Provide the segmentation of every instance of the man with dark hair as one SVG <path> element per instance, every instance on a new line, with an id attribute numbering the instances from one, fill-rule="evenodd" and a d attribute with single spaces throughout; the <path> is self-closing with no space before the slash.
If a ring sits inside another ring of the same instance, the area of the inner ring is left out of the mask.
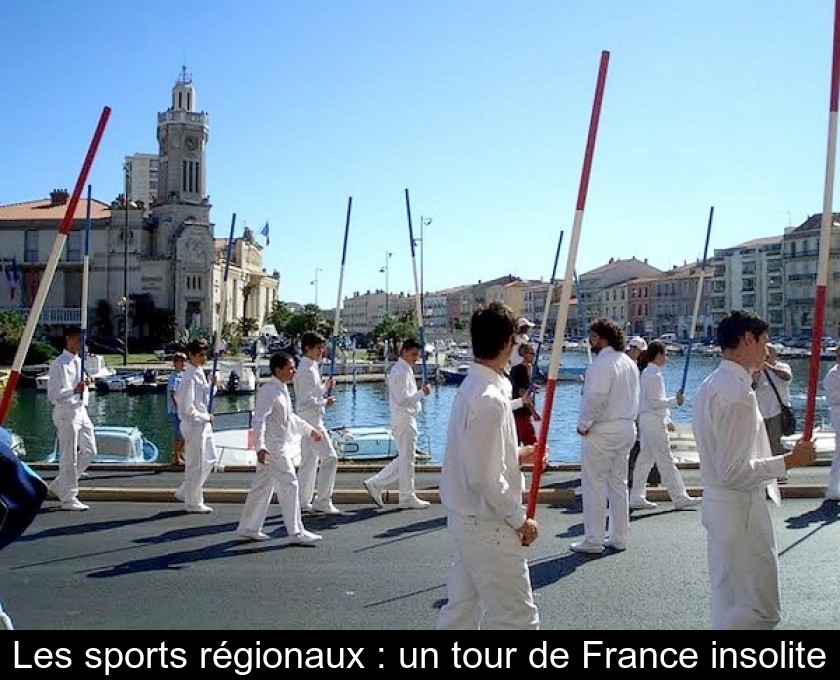
<path id="1" fill-rule="evenodd" d="M 780 620 L 780 600 L 777 559 L 772 524 L 766 501 L 767 492 L 775 503 L 781 502 L 776 479 L 786 477 L 788 468 L 809 465 L 816 459 L 814 442 L 799 440 L 788 455 L 773 456 L 752 385 L 752 372 L 761 368 L 765 360 L 768 324 L 751 311 L 733 310 L 721 320 L 717 329 L 718 343 L 724 353 L 721 363 L 701 384 L 694 403 L 693 429 L 699 455 L 702 487 L 702 521 L 706 529 L 713 629 L 772 629 Z"/>
<path id="2" fill-rule="evenodd" d="M 363 483 L 377 506 L 383 507 L 382 490 L 395 481 L 399 481 L 399 507 L 407 509 L 423 509 L 429 507 L 430 503 L 418 497 L 415 492 L 415 463 L 418 434 L 416 415 L 421 409 L 421 400 L 430 393 L 430 386 L 424 383 L 419 390 L 412 366 L 419 360 L 421 348 L 418 342 L 412 338 L 408 338 L 403 341 L 400 351 L 400 357 L 390 370 L 387 379 L 392 430 L 396 443 L 398 455 L 373 477 L 366 479 Z"/>
<path id="3" fill-rule="evenodd" d="M 589 330 L 589 343 L 596 357 L 586 369 L 577 433 L 583 437 L 581 452 L 581 488 L 585 538 L 569 547 L 575 552 L 598 555 L 605 553 L 605 546 L 620 551 L 626 549 L 629 531 L 629 513 L 627 480 L 629 452 L 635 440 L 639 397 L 639 373 L 637 365 L 625 352 L 624 335 L 619 325 L 607 318 L 599 318 L 592 323 Z"/>
<path id="4" fill-rule="evenodd" d="M 216 375 L 208 381 L 202 366 L 207 362 L 210 349 L 207 341 L 201 337 L 190 341 L 186 348 L 188 363 L 175 394 L 181 431 L 184 441 L 184 451 L 185 467 L 184 480 L 174 495 L 177 500 L 184 503 L 186 512 L 203 514 L 212 512 L 213 508 L 204 503 L 203 486 L 216 462 L 215 444 L 212 427 L 213 416 L 209 411 L 210 391 L 215 388 Z"/>
<path id="5" fill-rule="evenodd" d="M 321 541 L 321 535 L 308 531 L 303 527 L 298 491 L 298 482 L 292 457 L 292 443 L 297 436 L 309 437 L 318 442 L 323 436 L 320 430 L 314 428 L 293 412 L 287 385 L 292 380 L 296 370 L 293 357 L 282 351 L 271 356 L 269 363 L 271 378 L 258 389 L 252 423 L 257 459 L 255 474 L 243 507 L 236 534 L 243 538 L 254 541 L 267 540 L 271 537 L 262 530 L 272 497 L 276 492 L 281 508 L 284 524 L 291 544 L 312 545 Z"/>
<path id="6" fill-rule="evenodd" d="M 333 515 L 341 514 L 332 501 L 338 465 L 337 454 L 322 421 L 325 408 L 335 403 L 335 398 L 327 394 L 333 385 L 332 380 L 321 380 L 319 364 L 325 353 L 327 340 L 319 332 L 307 331 L 301 337 L 302 355 L 293 381 L 297 411 L 304 420 L 324 435 L 318 442 L 306 437 L 301 444 L 301 461 L 298 472 L 300 500 L 302 511 Z"/>
<path id="7" fill-rule="evenodd" d="M 441 610 L 437 622 L 437 629 L 539 629 L 539 614 L 533 597 L 528 566 L 523 549 L 537 538 L 538 526 L 534 519 L 527 518 L 523 504 L 523 477 L 519 465 L 534 462 L 534 446 L 518 448 L 512 411 L 510 382 L 503 374 L 514 343 L 514 318 L 510 309 L 498 302 L 473 313 L 470 324 L 474 361 L 454 400 L 448 426 L 446 448 L 440 480 L 440 496 L 447 513 L 447 524 L 454 556 L 447 580 L 448 601 Z"/>
<path id="8" fill-rule="evenodd" d="M 89 377 L 82 373 L 80 354 L 83 350 L 81 329 L 75 325 L 65 329 L 65 350 L 52 362 L 49 372 L 47 397 L 54 406 L 52 416 L 57 433 L 59 474 L 49 485 L 50 490 L 60 501 L 60 510 L 84 511 L 90 508 L 78 499 L 78 479 L 87 468 L 97 452 L 94 428 L 87 409 Z"/>

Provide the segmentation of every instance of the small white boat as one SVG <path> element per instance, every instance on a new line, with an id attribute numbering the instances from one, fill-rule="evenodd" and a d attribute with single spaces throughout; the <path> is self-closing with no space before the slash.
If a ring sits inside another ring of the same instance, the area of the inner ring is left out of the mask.
<path id="1" fill-rule="evenodd" d="M 130 386 L 135 386 L 142 385 L 145 380 L 143 372 L 135 372 L 133 373 L 116 374 L 97 378 L 94 382 L 94 386 L 97 392 L 101 393 L 116 392 L 120 392 L 128 390 Z"/>
<path id="2" fill-rule="evenodd" d="M 369 426 L 362 426 L 358 427 L 344 427 L 334 428 L 329 431 L 339 460 L 355 461 L 366 460 L 386 460 L 396 457 L 398 453 L 396 442 L 391 429 L 387 427 Z M 428 451 L 417 449 L 417 460 L 427 460 L 431 457 Z"/>
<path id="3" fill-rule="evenodd" d="M 26 454 L 25 446 L 22 437 L 6 427 L 0 427 L 0 443 L 6 446 L 19 458 L 25 458 Z"/>
<path id="4" fill-rule="evenodd" d="M 219 394 L 236 395 L 252 394 L 256 392 L 258 381 L 254 369 L 241 361 L 219 361 L 217 368 L 219 377 L 217 385 Z"/>
<path id="5" fill-rule="evenodd" d="M 444 383 L 453 384 L 460 384 L 466 378 L 470 365 L 469 363 L 461 363 L 456 366 L 443 366 L 439 368 L 440 376 Z"/>
<path id="6" fill-rule="evenodd" d="M 131 426 L 95 426 L 94 430 L 97 446 L 97 455 L 93 458 L 92 463 L 119 464 L 132 464 L 155 463 L 159 456 L 159 449 L 156 444 L 144 436 L 138 428 Z M 46 462 L 58 462 L 57 441 L 54 449 L 45 458 Z"/>
<path id="7" fill-rule="evenodd" d="M 104 355 L 89 355 L 85 356 L 85 370 L 95 387 L 97 380 L 104 380 L 116 376 L 117 374 L 116 370 L 105 365 Z M 47 390 L 49 377 L 48 372 L 35 377 L 36 388 L 43 391 Z"/>

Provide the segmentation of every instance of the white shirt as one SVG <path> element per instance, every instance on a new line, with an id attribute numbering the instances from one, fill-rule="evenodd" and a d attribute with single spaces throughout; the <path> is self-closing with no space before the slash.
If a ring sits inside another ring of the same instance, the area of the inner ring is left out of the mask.
<path id="1" fill-rule="evenodd" d="M 652 412 L 665 419 L 670 415 L 669 408 L 678 406 L 676 397 L 667 398 L 661 367 L 654 363 L 650 363 L 641 374 L 640 381 L 639 414 Z"/>
<path id="2" fill-rule="evenodd" d="M 390 370 L 388 376 L 389 406 L 392 420 L 412 418 L 422 410 L 421 400 L 426 395 L 418 387 L 412 366 L 401 357 Z"/>
<path id="3" fill-rule="evenodd" d="M 768 374 L 776 388 L 782 401 L 785 405 L 790 406 L 790 381 L 792 374 L 789 364 L 777 360 L 772 369 L 762 370 L 759 374 L 755 392 L 761 414 L 766 419 L 779 415 L 782 411 L 779 401 L 768 380 Z M 775 374 L 773 370 L 779 371 L 787 375 L 788 379 L 784 380 L 781 376 Z"/>
<path id="4" fill-rule="evenodd" d="M 623 352 L 617 352 L 611 347 L 605 347 L 597 355 L 586 369 L 578 427 L 581 431 L 589 431 L 595 424 L 620 420 L 636 421 L 639 404 L 639 373 L 637 364 Z"/>
<path id="5" fill-rule="evenodd" d="M 279 454 L 290 448 L 295 439 L 304 434 L 309 436 L 315 429 L 292 411 L 291 399 L 286 384 L 273 376 L 260 386 L 257 392 L 252 422 L 256 451 L 263 449 Z"/>
<path id="6" fill-rule="evenodd" d="M 48 399 L 53 405 L 62 406 L 80 407 L 84 405 L 83 395 L 73 391 L 82 379 L 81 360 L 79 356 L 65 349 L 52 363 L 49 370 L 47 395 Z"/>
<path id="7" fill-rule="evenodd" d="M 189 362 L 184 371 L 175 395 L 178 407 L 178 416 L 182 423 L 194 425 L 202 425 L 210 422 L 211 418 L 208 410 L 208 406 L 211 387 L 202 369 Z"/>
<path id="8" fill-rule="evenodd" d="M 523 358 L 519 353 L 519 346 L 530 342 L 530 336 L 526 333 L 514 334 L 514 343 L 509 362 L 511 368 L 522 362 Z"/>
<path id="9" fill-rule="evenodd" d="M 751 374 L 737 363 L 724 358 L 716 370 L 705 379 L 697 393 L 693 409 L 693 429 L 700 460 L 701 482 L 704 487 L 730 489 L 749 492 L 759 489 L 771 480 L 787 477 L 783 456 L 772 456 L 769 441 L 751 384 Z"/>
<path id="10" fill-rule="evenodd" d="M 321 380 L 320 371 L 317 363 L 304 355 L 300 360 L 293 381 L 297 410 L 301 417 L 310 423 L 318 423 L 325 410 L 326 381 Z"/>
<path id="11" fill-rule="evenodd" d="M 823 380 L 823 388 L 825 392 L 826 401 L 831 411 L 836 413 L 840 412 L 840 364 L 836 364 L 829 369 Z"/>
<path id="12" fill-rule="evenodd" d="M 449 513 L 504 521 L 517 530 L 527 519 L 522 502 L 523 483 L 518 461 L 518 451 L 515 424 L 510 403 L 510 383 L 505 377 L 478 363 L 473 363 L 458 390 L 452 406 L 447 433 L 447 440 L 440 482 L 441 503 Z"/>

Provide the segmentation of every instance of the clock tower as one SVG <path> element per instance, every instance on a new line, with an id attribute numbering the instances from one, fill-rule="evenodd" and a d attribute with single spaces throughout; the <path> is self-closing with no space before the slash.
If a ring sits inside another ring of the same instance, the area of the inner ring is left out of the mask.
<path id="1" fill-rule="evenodd" d="M 214 259 L 213 226 L 210 220 L 210 204 L 206 193 L 205 172 L 206 146 L 208 139 L 209 125 L 207 113 L 196 110 L 196 91 L 187 69 L 183 67 L 180 75 L 172 89 L 171 107 L 158 114 L 157 135 L 159 150 L 158 189 L 149 224 L 153 233 L 150 237 L 154 244 L 152 250 L 169 263 L 170 270 L 167 277 L 171 283 L 165 293 L 169 298 L 167 306 L 175 312 L 176 327 L 180 330 L 194 326 L 209 328 L 213 325 L 212 292 L 212 268 Z"/>

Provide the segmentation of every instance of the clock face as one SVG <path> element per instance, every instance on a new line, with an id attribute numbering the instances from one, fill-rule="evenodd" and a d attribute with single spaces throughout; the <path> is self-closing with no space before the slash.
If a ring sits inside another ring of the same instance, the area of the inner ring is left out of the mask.
<path id="1" fill-rule="evenodd" d="M 198 144 L 196 139 L 193 137 L 187 137 L 185 141 L 185 146 L 187 150 L 192 151 L 196 150 Z"/>

